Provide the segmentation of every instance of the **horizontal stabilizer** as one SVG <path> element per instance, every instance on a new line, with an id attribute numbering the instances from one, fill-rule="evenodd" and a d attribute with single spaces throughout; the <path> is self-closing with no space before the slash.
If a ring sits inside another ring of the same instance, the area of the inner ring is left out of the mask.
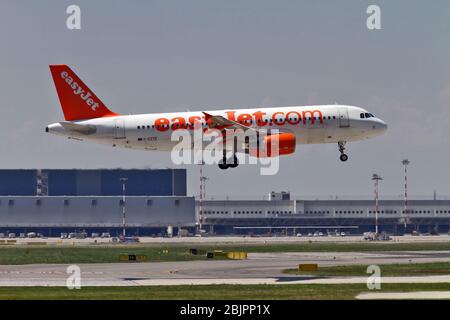
<path id="1" fill-rule="evenodd" d="M 70 122 L 60 122 L 60 124 L 65 130 L 82 134 L 87 135 L 88 135 L 92 134 L 96 132 L 96 130 L 95 126 L 88 125 L 84 125 Z"/>

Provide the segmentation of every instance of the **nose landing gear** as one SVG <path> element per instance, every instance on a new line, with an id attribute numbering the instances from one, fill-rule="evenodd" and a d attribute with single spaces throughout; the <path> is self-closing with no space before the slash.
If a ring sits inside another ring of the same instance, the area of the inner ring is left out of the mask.
<path id="1" fill-rule="evenodd" d="M 340 160 L 344 162 L 348 160 L 348 156 L 345 154 L 341 154 L 340 156 Z"/>
<path id="2" fill-rule="evenodd" d="M 339 152 L 341 153 L 340 158 L 341 161 L 344 162 L 348 160 L 348 154 L 347 156 L 344 152 L 345 150 L 345 146 L 346 142 L 344 141 L 340 141 L 339 143 L 338 141 Z"/>

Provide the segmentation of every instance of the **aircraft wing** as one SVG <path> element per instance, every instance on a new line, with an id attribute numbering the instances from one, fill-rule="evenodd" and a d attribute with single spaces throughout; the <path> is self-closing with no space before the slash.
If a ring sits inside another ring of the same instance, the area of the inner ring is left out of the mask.
<path id="1" fill-rule="evenodd" d="M 218 115 L 212 115 L 205 112 L 202 113 L 205 115 L 205 120 L 209 123 L 211 128 L 226 129 L 231 129 L 235 130 L 240 129 L 244 131 L 251 130 L 259 131 L 257 129 L 243 125 L 237 122 L 228 119 L 222 116 Z"/>

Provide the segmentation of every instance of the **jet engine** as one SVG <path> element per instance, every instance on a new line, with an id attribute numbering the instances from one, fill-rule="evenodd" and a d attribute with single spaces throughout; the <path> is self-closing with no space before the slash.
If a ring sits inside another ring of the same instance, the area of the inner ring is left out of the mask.
<path id="1" fill-rule="evenodd" d="M 296 139 L 294 134 L 289 132 L 282 132 L 280 133 L 267 135 L 263 139 L 259 139 L 259 141 L 255 146 L 254 144 L 248 147 L 248 153 L 252 156 L 260 158 L 269 157 L 275 157 L 281 155 L 286 155 L 291 154 L 295 152 L 296 144 Z"/>

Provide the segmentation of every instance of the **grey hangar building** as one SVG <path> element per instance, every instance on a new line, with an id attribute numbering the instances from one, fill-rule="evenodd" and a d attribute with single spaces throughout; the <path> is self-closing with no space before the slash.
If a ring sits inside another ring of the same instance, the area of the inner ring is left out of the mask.
<path id="1" fill-rule="evenodd" d="M 12 169 L 2 169 L 0 173 L 0 233 L 40 232 L 46 236 L 59 236 L 61 232 L 85 231 L 90 232 L 108 232 L 112 235 L 120 235 L 122 227 L 123 194 L 121 178 L 126 178 L 126 226 L 128 235 L 154 236 L 165 235 L 168 226 L 173 227 L 175 232 L 181 228 L 187 229 L 194 233 L 201 217 L 202 229 L 218 234 L 261 234 L 285 232 L 289 234 L 339 230 L 349 233 L 361 233 L 374 230 L 375 220 L 375 204 L 373 199 L 361 200 L 293 200 L 288 193 L 272 193 L 267 200 L 206 200 L 200 201 L 187 194 L 187 169 Z M 448 232 L 450 224 L 450 200 L 409 200 L 406 213 L 403 200 L 381 200 L 379 201 L 378 216 L 379 230 L 394 234 L 401 234 L 415 230 L 421 232 Z"/>

